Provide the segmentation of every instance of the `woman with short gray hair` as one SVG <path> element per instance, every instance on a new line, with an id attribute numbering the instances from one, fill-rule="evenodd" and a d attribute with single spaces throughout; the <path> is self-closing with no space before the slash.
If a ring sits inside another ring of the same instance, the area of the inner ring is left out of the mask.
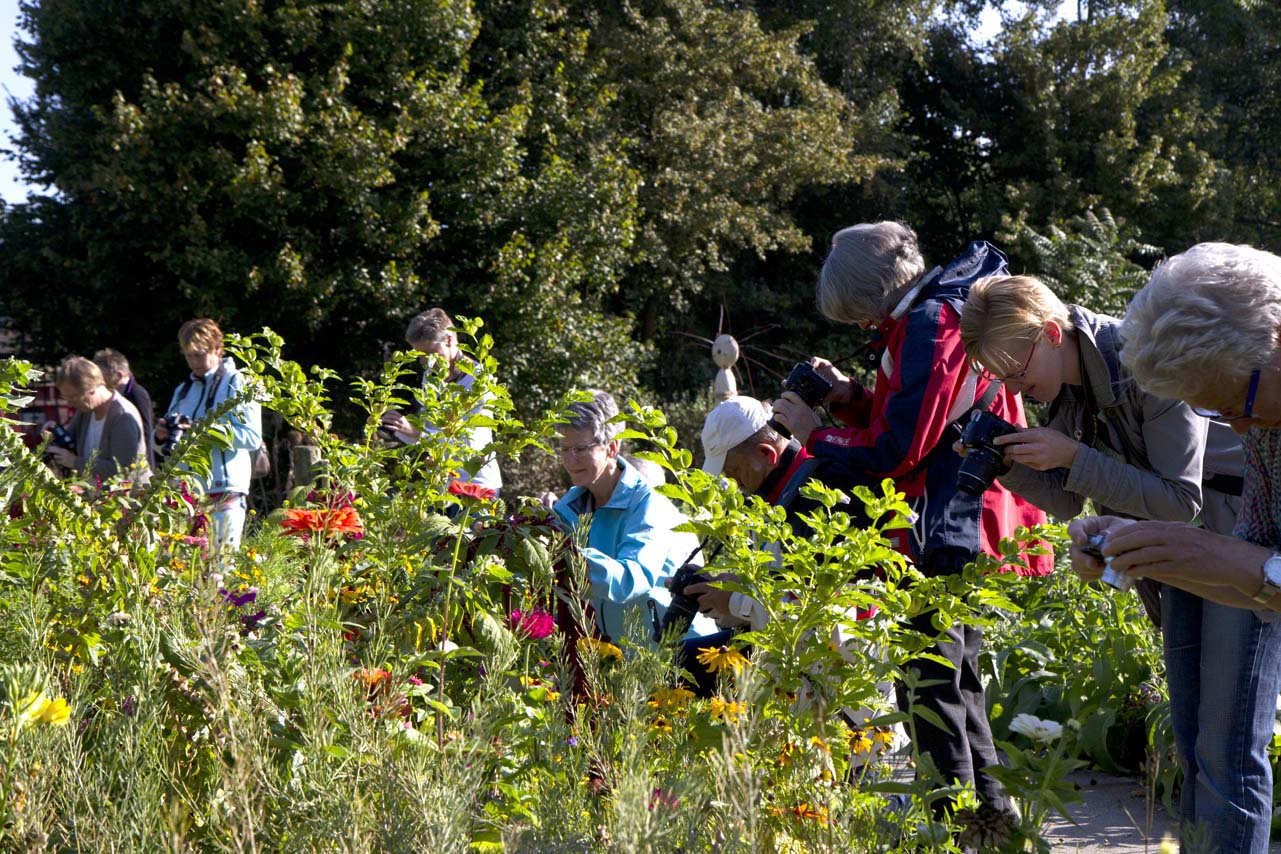
<path id="1" fill-rule="evenodd" d="M 876 370 L 875 389 L 863 388 L 822 358 L 811 364 L 833 384 L 825 400 L 842 427 L 821 430 L 814 408 L 790 390 L 774 403 L 775 418 L 814 456 L 827 458 L 859 475 L 892 479 L 917 513 L 913 527 L 894 533 L 896 545 L 928 575 L 958 574 L 980 551 L 1001 558 L 1000 541 L 1022 528 L 1044 523 L 1045 513 L 996 484 L 977 497 L 960 492 L 956 485 L 960 459 L 951 449 L 952 424 L 975 408 L 985 408 L 1012 424 L 1026 425 L 1020 397 L 975 375 L 969 368 L 959 332 L 959 316 L 971 284 L 980 278 L 1008 273 L 1005 256 L 991 244 L 977 240 L 948 264 L 928 270 L 912 228 L 897 222 L 862 223 L 836 232 L 816 285 L 816 300 L 823 314 L 838 322 L 875 328 L 868 365 Z M 984 769 L 999 764 L 989 725 L 978 663 L 982 634 L 978 626 L 953 626 L 931 651 L 937 655 L 911 662 L 925 684 L 916 690 L 916 708 L 929 711 L 918 717 L 915 728 L 918 750 L 930 755 L 943 780 L 970 782 L 987 809 L 1001 811 L 1009 806 L 999 781 Z M 1025 554 L 1020 572 L 1039 575 L 1051 571 L 1053 561 L 1045 555 Z M 936 637 L 929 612 L 911 623 L 919 632 Z M 908 707 L 906 692 L 900 691 L 901 705 Z"/>
<path id="2" fill-rule="evenodd" d="M 821 270 L 816 291 L 816 299 L 820 310 L 826 317 L 841 323 L 867 325 L 888 316 L 902 297 L 925 271 L 925 263 L 918 246 L 915 231 L 897 221 L 849 226 L 833 235 L 831 248 Z"/>
<path id="3" fill-rule="evenodd" d="M 626 617 L 638 604 L 651 603 L 650 612 L 640 614 L 641 624 L 648 627 L 663 614 L 671 597 L 664 583 L 696 552 L 697 538 L 691 533 L 672 530 L 686 519 L 669 499 L 653 490 L 635 467 L 620 455 L 618 407 L 610 394 L 596 390 L 591 400 L 571 404 L 559 429 L 558 455 L 574 486 L 552 508 L 563 524 L 570 529 L 590 523 L 587 545 L 581 552 L 589 567 L 590 597 L 600 634 L 615 641 L 626 635 Z M 686 637 L 697 637 L 717 631 L 706 617 L 696 621 Z"/>
<path id="4" fill-rule="evenodd" d="M 1225 421 L 1244 437 L 1245 467 L 1242 507 L 1231 536 L 1188 524 L 1148 521 L 1132 523 L 1110 516 L 1085 517 L 1069 526 L 1074 567 L 1091 573 L 1106 565 L 1081 551 L 1095 534 L 1107 536 L 1102 552 L 1113 569 L 1159 581 L 1233 608 L 1281 610 L 1281 384 L 1281 353 L 1277 338 L 1281 325 L 1281 257 L 1246 246 L 1202 243 L 1162 264 L 1130 304 L 1122 328 L 1121 360 L 1144 391 L 1183 399 L 1200 415 Z M 1210 828 L 1214 842 L 1222 852 L 1267 851 L 1272 812 L 1272 776 L 1268 748 L 1272 737 L 1280 660 L 1275 619 L 1250 619 L 1245 631 L 1234 636 L 1238 650 L 1231 659 L 1206 660 L 1201 668 L 1246 668 L 1265 686 L 1258 691 L 1201 691 L 1200 717 L 1243 767 L 1219 785 L 1208 785 L 1206 773 L 1197 774 L 1195 794 L 1199 816 L 1203 801 L 1223 814 Z M 1208 759 L 1198 745 L 1196 760 L 1200 766 Z M 1201 632 L 1224 630 L 1200 625 Z"/>

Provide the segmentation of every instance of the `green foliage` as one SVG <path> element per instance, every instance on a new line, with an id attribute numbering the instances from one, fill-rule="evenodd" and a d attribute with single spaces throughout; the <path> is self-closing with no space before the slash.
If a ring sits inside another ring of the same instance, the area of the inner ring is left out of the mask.
<path id="1" fill-rule="evenodd" d="M 0 500 L 22 512 L 0 515 L 0 682 L 0 779 L 9 809 L 0 831 L 7 847 L 43 842 L 58 847 L 316 848 L 341 840 L 358 850 L 568 849 L 604 845 L 630 850 L 710 849 L 732 839 L 734 850 L 945 850 L 961 818 L 933 806 L 973 806 L 973 794 L 938 780 L 926 758 L 917 756 L 918 780 L 888 777 L 877 755 L 905 715 L 889 712 L 877 682 L 907 678 L 902 668 L 934 640 L 904 628 L 907 617 L 933 610 L 937 624 L 1002 622 L 1021 581 L 986 559 L 955 578 L 923 579 L 891 549 L 882 530 L 852 525 L 848 499 L 887 519 L 906 508 L 888 484 L 850 496 L 811 487 L 810 534 L 797 536 L 779 512 L 696 470 L 660 411 L 632 405 L 628 421 L 675 478 L 664 490 L 688 507 L 691 529 L 726 542 L 714 568 L 731 570 L 772 615 L 767 626 L 734 642 L 753 645 L 750 661 L 713 649 L 726 665 L 716 698 L 705 702 L 678 688 L 669 647 L 650 645 L 640 619 L 616 646 L 584 639 L 571 647 L 571 625 L 587 625 L 585 529 L 567 537 L 541 510 L 448 487 L 452 476 L 488 455 L 545 445 L 565 400 L 530 425 L 514 420 L 509 392 L 495 382 L 491 343 L 476 321 L 461 320 L 476 382 L 468 394 L 429 372 L 420 389 L 403 382 L 411 354 L 394 355 L 378 380 L 358 379 L 352 393 L 370 422 L 351 440 L 329 431 L 330 372 L 305 370 L 281 355 L 282 341 L 271 329 L 230 342 L 253 395 L 305 428 L 324 453 L 317 483 L 299 486 L 284 509 L 253 522 L 242 550 L 212 551 L 199 526 L 204 507 L 163 476 L 144 488 L 67 486 L 5 430 Z M 382 447 L 371 429 L 378 413 L 413 396 L 443 433 L 420 447 Z M 1044 777 L 1040 754 L 1030 753 L 1013 765 L 1033 770 L 1019 783 L 1053 808 L 1058 771 Z M 0 374 L 0 394 L 11 399 L 30 366 L 8 362 Z M 557 613 L 558 629 L 544 637 L 513 612 Z M 495 431 L 490 447 L 468 450 L 461 434 L 482 423 Z M 842 706 L 868 709 L 864 726 L 850 730 L 835 715 Z M 189 432 L 192 455 L 212 433 L 204 421 Z M 887 816 L 883 797 L 907 794 L 907 806 Z M 876 616 L 854 620 L 853 609 L 874 607 Z"/>
<path id="2" fill-rule="evenodd" d="M 1094 311 L 1115 317 L 1122 317 L 1131 296 L 1147 282 L 1149 271 L 1136 260 L 1154 261 L 1160 254 L 1160 248 L 1140 242 L 1138 230 L 1116 220 L 1107 208 L 1072 218 L 1066 229 L 1051 225 L 1044 235 L 1026 227 L 1019 237 L 1033 260 L 1033 270 L 1064 302 L 1084 306 Z"/>

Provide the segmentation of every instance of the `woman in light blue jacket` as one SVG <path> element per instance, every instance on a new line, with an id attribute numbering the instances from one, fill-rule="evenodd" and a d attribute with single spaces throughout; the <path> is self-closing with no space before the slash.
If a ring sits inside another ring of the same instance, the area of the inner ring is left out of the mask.
<path id="1" fill-rule="evenodd" d="M 614 642 L 627 635 L 627 615 L 633 606 L 642 606 L 640 622 L 648 631 L 654 619 L 661 619 L 671 596 L 664 584 L 684 562 L 696 556 L 697 538 L 691 533 L 672 531 L 686 519 L 668 498 L 655 492 L 636 469 L 619 455 L 621 424 L 611 422 L 619 410 L 611 395 L 598 391 L 592 401 L 571 405 L 567 421 L 560 426 L 559 457 L 574 486 L 553 506 L 558 518 L 570 529 L 590 523 L 586 549 L 582 553 L 589 566 L 590 598 L 600 633 Z M 717 631 L 714 623 L 700 615 L 685 637 L 697 637 Z"/>
<path id="2" fill-rule="evenodd" d="M 260 405 L 250 399 L 235 407 L 221 419 L 220 424 L 229 430 L 231 447 L 213 450 L 209 479 L 193 477 L 189 481 L 208 498 L 213 539 L 218 547 L 237 548 L 245 519 L 252 472 L 252 454 L 262 443 Z M 244 380 L 231 358 L 223 356 L 223 332 L 213 320 L 197 319 L 183 324 L 178 333 L 179 345 L 192 374 L 177 387 L 166 411 L 166 419 L 157 423 L 155 430 L 156 448 L 164 447 L 169 435 L 166 423 L 171 415 L 180 421 L 195 422 L 243 390 Z"/>

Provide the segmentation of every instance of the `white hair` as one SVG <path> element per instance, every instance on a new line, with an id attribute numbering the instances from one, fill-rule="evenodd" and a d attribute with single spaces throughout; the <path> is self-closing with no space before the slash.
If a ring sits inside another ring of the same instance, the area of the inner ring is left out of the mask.
<path id="1" fill-rule="evenodd" d="M 831 249 L 822 267 L 816 289 L 816 298 L 819 309 L 828 318 L 841 323 L 858 323 L 881 320 L 888 315 L 903 292 L 913 284 L 926 269 L 918 246 L 915 232 L 904 224 L 886 221 L 872 224 L 865 223 L 842 229 L 833 236 Z"/>
<path id="2" fill-rule="evenodd" d="M 622 432 L 624 425 L 620 422 L 609 423 L 620 413 L 618 407 L 612 396 L 605 391 L 591 390 L 592 400 L 583 402 L 577 402 L 569 405 L 565 424 L 570 428 L 576 430 L 590 430 L 594 440 L 602 444 L 607 444 Z"/>
<path id="3" fill-rule="evenodd" d="M 1281 328 L 1281 257 L 1249 246 L 1220 243 L 1201 243 L 1159 265 L 1147 285 L 1134 296 L 1122 324 L 1122 362 L 1143 389 L 1159 396 L 1193 399 L 1222 386 L 1224 379 L 1245 378 L 1253 369 L 1271 361 L 1278 349 L 1278 333 Z"/>

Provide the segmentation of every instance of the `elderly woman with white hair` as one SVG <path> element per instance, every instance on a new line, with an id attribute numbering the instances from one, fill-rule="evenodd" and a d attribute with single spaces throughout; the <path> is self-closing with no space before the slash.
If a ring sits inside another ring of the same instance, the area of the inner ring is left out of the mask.
<path id="1" fill-rule="evenodd" d="M 1225 605 L 1269 611 L 1281 610 L 1281 301 L 1281 257 L 1249 247 L 1206 242 L 1164 262 L 1131 303 L 1122 326 L 1122 361 L 1145 392 L 1186 400 L 1199 414 L 1229 423 L 1243 438 L 1246 463 L 1242 508 L 1231 536 L 1187 524 L 1147 521 L 1133 523 L 1111 516 L 1086 517 L 1071 524 L 1073 565 L 1087 572 L 1102 570 L 1103 563 L 1083 552 L 1091 535 L 1106 533 L 1103 555 L 1114 569 L 1163 582 Z M 1245 800 L 1244 815 L 1229 832 L 1216 830 L 1214 842 L 1223 851 L 1267 851 L 1271 810 L 1271 768 L 1267 753 L 1275 715 L 1275 686 L 1265 702 L 1222 692 L 1201 692 L 1201 721 L 1225 732 L 1248 763 L 1231 791 L 1210 791 L 1198 783 L 1197 798 Z M 1253 658 L 1252 668 L 1276 684 L 1281 657 L 1271 639 L 1277 633 L 1276 615 L 1260 614 L 1238 639 L 1240 655 Z M 1202 672 L 1221 665 L 1206 661 Z"/>
<path id="2" fill-rule="evenodd" d="M 554 512 L 569 529 L 590 523 L 586 548 L 581 552 L 589 568 L 590 600 L 600 634 L 615 641 L 627 636 L 627 617 L 633 606 L 651 603 L 650 610 L 632 618 L 648 629 L 664 613 L 671 596 L 664 584 L 684 562 L 696 556 L 698 543 L 694 534 L 672 530 L 686 519 L 668 498 L 656 492 L 636 468 L 619 454 L 622 424 L 614 420 L 620 411 L 611 395 L 597 390 L 592 400 L 572 404 L 559 430 L 559 457 L 574 486 L 554 505 Z M 713 623 L 700 615 L 685 637 L 698 637 L 718 631 Z"/>
<path id="3" fill-rule="evenodd" d="M 815 291 L 819 308 L 831 320 L 876 329 L 870 351 L 876 371 L 875 388 L 864 389 L 822 358 L 811 361 L 834 384 L 825 401 L 843 427 L 821 430 L 815 410 L 790 391 L 774 404 L 775 417 L 812 455 L 833 460 L 858 475 L 892 479 L 916 512 L 916 520 L 896 544 L 928 575 L 956 575 L 981 552 L 1000 557 L 999 543 L 1021 527 L 1044 523 L 1044 513 L 998 484 L 975 496 L 957 489 L 961 458 L 951 449 L 956 423 L 978 409 L 987 409 L 1012 424 L 1026 424 L 1020 398 L 971 370 L 960 337 L 959 318 L 971 284 L 980 278 L 1007 273 L 1005 256 L 992 245 L 978 240 L 945 266 L 927 268 L 913 230 L 898 222 L 853 225 L 835 234 Z M 911 663 L 925 683 L 916 689 L 916 708 L 929 711 L 916 720 L 917 748 L 930 755 L 944 781 L 971 782 L 987 807 L 1002 811 L 1007 805 L 1000 782 L 984 768 L 999 764 L 987 716 L 978 658 L 983 633 L 977 626 L 952 626 L 932 651 L 950 663 L 926 657 Z M 1041 575 L 1052 570 L 1052 559 L 1046 554 L 1027 554 L 1018 572 Z M 912 625 L 925 634 L 936 635 L 929 612 L 916 619 Z M 904 689 L 899 700 L 907 708 Z"/>

